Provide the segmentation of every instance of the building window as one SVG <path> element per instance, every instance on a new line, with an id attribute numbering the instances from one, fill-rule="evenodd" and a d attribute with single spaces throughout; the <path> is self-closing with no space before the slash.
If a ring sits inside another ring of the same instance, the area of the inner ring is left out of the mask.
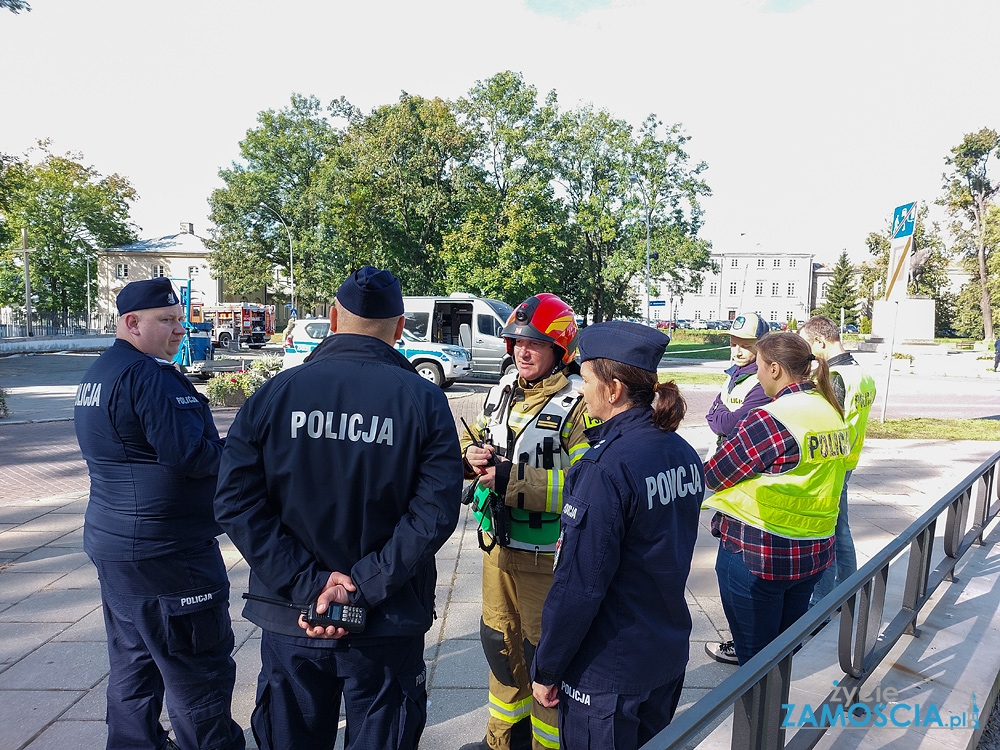
<path id="1" fill-rule="evenodd" d="M 794 313 L 790 311 L 789 310 L 786 314 L 786 321 L 790 321 L 794 319 Z"/>
<path id="2" fill-rule="evenodd" d="M 697 320 L 701 320 L 701 316 L 700 311 L 698 311 L 696 310 L 694 314 L 694 319 Z"/>
<path id="3" fill-rule="evenodd" d="M 794 282 L 789 282 L 787 288 L 787 296 L 795 296 L 795 286 Z"/>
<path id="4" fill-rule="evenodd" d="M 129 275 L 128 268 L 128 264 L 117 264 L 116 269 L 116 277 L 120 279 L 127 279 Z"/>
<path id="5" fill-rule="evenodd" d="M 779 290 L 780 286 L 779 282 L 772 282 L 772 293 L 771 291 L 772 296 L 778 296 L 779 294 Z"/>
<path id="6" fill-rule="evenodd" d="M 789 259 L 788 262 L 788 267 L 791 268 L 795 268 L 796 266 L 796 259 Z"/>
<path id="7" fill-rule="evenodd" d="M 773 261 L 773 267 L 776 268 L 780 268 L 780 259 L 776 257 Z"/>
<path id="8" fill-rule="evenodd" d="M 778 315 L 777 311 L 771 311 L 770 316 L 770 321 L 773 322 L 777 322 L 778 320 Z"/>
<path id="9" fill-rule="evenodd" d="M 710 295 L 716 295 L 718 292 L 718 283 L 716 282 L 711 282 L 710 287 Z"/>
<path id="10" fill-rule="evenodd" d="M 825 299 L 827 295 L 829 287 L 830 286 L 829 282 L 824 282 L 821 286 L 821 297 Z"/>
<path id="11" fill-rule="evenodd" d="M 761 268 L 765 267 L 765 259 L 763 258 L 758 258 L 757 263 L 757 268 Z"/>
<path id="12" fill-rule="evenodd" d="M 730 285 L 730 295 L 734 295 L 738 294 L 738 286 L 736 282 L 731 282 Z"/>
<path id="13" fill-rule="evenodd" d="M 152 268 L 152 273 L 151 278 L 160 278 L 165 276 L 165 267 L 162 265 L 153 265 Z"/>
<path id="14" fill-rule="evenodd" d="M 755 288 L 755 292 L 757 296 L 762 296 L 764 291 L 764 281 L 757 280 Z"/>
<path id="15" fill-rule="evenodd" d="M 738 266 L 738 259 L 734 258 L 732 259 L 731 260 L 731 267 L 733 268 L 737 268 Z"/>

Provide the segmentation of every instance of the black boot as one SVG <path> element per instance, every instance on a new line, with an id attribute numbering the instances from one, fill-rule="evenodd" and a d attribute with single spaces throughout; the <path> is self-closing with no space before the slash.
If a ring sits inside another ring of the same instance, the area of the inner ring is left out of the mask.
<path id="1" fill-rule="evenodd" d="M 532 741 L 531 722 L 530 716 L 514 724 L 510 734 L 511 750 L 532 750 Z"/>
<path id="2" fill-rule="evenodd" d="M 484 737 L 481 741 L 470 743 L 461 746 L 460 750 L 491 750 L 487 742 L 486 737 Z"/>

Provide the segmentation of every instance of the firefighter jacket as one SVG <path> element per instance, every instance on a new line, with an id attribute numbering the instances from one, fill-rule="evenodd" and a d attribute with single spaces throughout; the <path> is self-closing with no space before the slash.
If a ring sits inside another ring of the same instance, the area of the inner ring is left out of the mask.
<path id="1" fill-rule="evenodd" d="M 251 566 L 249 589 L 253 594 L 302 605 L 315 602 L 333 570 L 348 574 L 358 589 L 351 602 L 369 609 L 366 630 L 349 638 L 420 635 L 427 631 L 432 621 L 436 575 L 434 555 L 456 527 L 461 503 L 462 469 L 454 421 L 442 389 L 420 377 L 405 357 L 383 342 L 370 336 L 340 333 L 323 340 L 304 364 L 272 376 L 242 407 L 229 431 L 214 505 L 218 519 Z M 307 638 L 297 624 L 298 612 L 250 600 L 243 611 L 248 620 L 273 632 Z M 314 645 L 337 643 L 308 639 Z"/>
<path id="2" fill-rule="evenodd" d="M 88 370 L 78 388 L 74 411 L 74 426 L 92 483 L 85 517 L 84 548 L 90 557 L 110 561 L 135 561 L 187 550 L 204 544 L 222 532 L 212 513 L 212 500 L 223 446 L 206 400 L 171 363 L 140 352 L 130 343 L 118 338 Z"/>
<path id="3" fill-rule="evenodd" d="M 564 473 L 588 448 L 584 432 L 588 425 L 580 387 L 581 377 L 560 372 L 531 385 L 514 373 L 503 378 L 488 394 L 483 411 L 472 425 L 473 432 L 496 447 L 498 454 L 510 460 L 497 463 L 495 490 L 510 509 L 511 548 L 534 552 L 554 552 L 559 532 L 558 523 L 562 507 Z M 461 434 L 462 455 L 473 440 L 468 434 Z M 477 474 L 466 464 L 466 478 L 475 478 Z"/>
<path id="4" fill-rule="evenodd" d="M 697 533 L 699 510 L 706 486 L 702 462 L 696 451 L 677 433 L 660 431 L 652 422 L 651 408 L 633 408 L 586 432 L 593 445 L 568 473 L 562 515 L 563 534 L 555 562 L 554 581 L 542 609 L 542 637 L 535 652 L 533 680 L 546 685 L 568 683 L 579 689 L 632 694 L 645 692 L 677 678 L 686 667 L 692 622 L 684 595 Z"/>

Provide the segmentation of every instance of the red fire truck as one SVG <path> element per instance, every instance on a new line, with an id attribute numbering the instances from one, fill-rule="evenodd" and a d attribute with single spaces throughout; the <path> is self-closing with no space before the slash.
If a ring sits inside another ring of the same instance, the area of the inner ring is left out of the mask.
<path id="1" fill-rule="evenodd" d="M 275 332 L 275 306 L 252 303 L 225 303 L 214 306 L 191 305 L 191 323 L 198 328 L 210 331 L 212 346 L 228 347 L 233 340 L 246 344 L 252 349 L 261 349 Z"/>

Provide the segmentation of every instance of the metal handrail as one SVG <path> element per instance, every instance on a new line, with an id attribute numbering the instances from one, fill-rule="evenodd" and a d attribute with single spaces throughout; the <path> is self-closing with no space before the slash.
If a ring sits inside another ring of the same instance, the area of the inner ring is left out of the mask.
<path id="1" fill-rule="evenodd" d="M 731 747 L 735 750 L 786 748 L 806 750 L 815 746 L 829 727 L 801 727 L 786 745 L 782 706 L 789 703 L 792 659 L 798 648 L 827 618 L 840 608 L 838 655 L 844 674 L 828 697 L 815 709 L 818 716 L 822 706 L 849 708 L 844 696 L 861 694 L 860 688 L 904 634 L 920 636 L 915 624 L 917 615 L 942 582 L 954 580 L 955 565 L 974 544 L 982 545 L 986 526 L 997 516 L 996 466 L 1000 461 L 1000 450 L 965 477 L 894 540 L 738 670 L 701 699 L 674 718 L 673 722 L 644 745 L 642 750 L 662 750 L 679 747 L 692 740 L 732 706 L 734 714 Z M 882 624 L 890 563 L 906 550 L 908 544 L 910 549 L 901 608 L 883 629 Z M 932 572 L 930 568 L 937 519 L 947 512 L 943 542 L 944 557 Z M 973 489 L 978 482 L 973 523 L 963 534 L 973 501 Z"/>

